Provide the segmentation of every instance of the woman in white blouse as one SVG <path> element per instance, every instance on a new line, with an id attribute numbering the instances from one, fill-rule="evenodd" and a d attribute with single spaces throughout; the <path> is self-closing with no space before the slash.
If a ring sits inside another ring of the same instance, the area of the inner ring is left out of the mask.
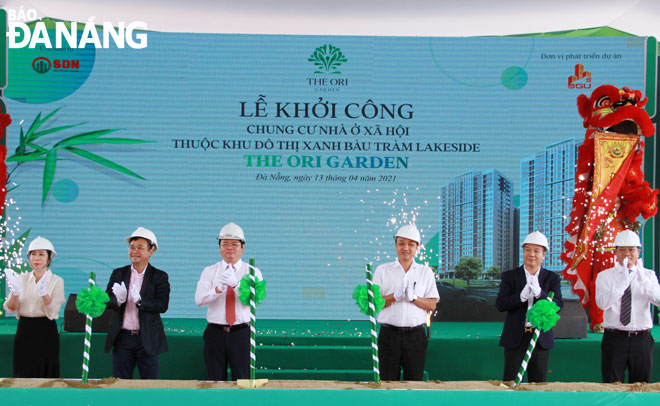
<path id="1" fill-rule="evenodd" d="M 16 313 L 18 324 L 14 342 L 13 359 L 13 377 L 22 378 L 60 378 L 59 357 L 59 336 L 56 322 L 61 306 L 65 303 L 63 279 L 52 273 L 48 267 L 56 253 L 51 242 L 45 238 L 37 237 L 30 243 L 27 255 L 32 271 L 16 274 L 10 270 L 5 270 L 6 280 L 10 290 L 10 296 L 3 306 L 8 313 Z"/>

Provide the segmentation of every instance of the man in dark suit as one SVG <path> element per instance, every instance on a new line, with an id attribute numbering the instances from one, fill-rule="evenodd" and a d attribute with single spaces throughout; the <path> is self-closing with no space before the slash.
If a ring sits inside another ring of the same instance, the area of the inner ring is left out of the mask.
<path id="1" fill-rule="evenodd" d="M 107 337 L 105 351 L 108 352 L 113 348 L 112 358 L 113 376 L 123 379 L 131 379 L 136 364 L 142 379 L 159 379 L 158 355 L 168 350 L 163 324 L 160 315 L 168 310 L 170 287 L 167 273 L 149 264 L 149 259 L 158 248 L 156 237 L 153 232 L 140 226 L 126 240 L 129 244 L 129 258 L 132 264 L 113 270 L 106 291 L 111 299 L 107 307 L 115 311 L 111 330 Z"/>
<path id="2" fill-rule="evenodd" d="M 542 262 L 549 248 L 546 237 L 541 232 L 537 231 L 527 235 L 522 245 L 523 251 L 523 265 L 519 268 L 503 272 L 501 276 L 501 282 L 496 302 L 497 309 L 502 312 L 507 312 L 499 345 L 505 349 L 503 381 L 510 381 L 515 380 L 531 338 L 533 334 L 534 329 L 526 318 L 526 313 L 536 301 L 546 299 L 550 291 L 554 293 L 553 301 L 561 308 L 563 304 L 560 286 L 560 279 L 557 274 L 541 267 Z M 550 349 L 554 347 L 554 342 L 552 330 L 545 332 L 541 332 L 535 348 L 528 363 L 527 374 L 529 382 L 546 382 Z"/>

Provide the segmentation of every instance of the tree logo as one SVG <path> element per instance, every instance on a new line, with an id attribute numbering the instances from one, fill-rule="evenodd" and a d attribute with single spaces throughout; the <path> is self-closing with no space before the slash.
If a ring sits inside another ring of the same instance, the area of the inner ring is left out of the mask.
<path id="1" fill-rule="evenodd" d="M 324 74 L 328 73 L 333 74 L 340 74 L 342 73 L 336 69 L 343 63 L 348 61 L 340 49 L 329 44 L 325 44 L 315 49 L 307 61 L 312 62 L 316 67 L 315 74 Z"/>

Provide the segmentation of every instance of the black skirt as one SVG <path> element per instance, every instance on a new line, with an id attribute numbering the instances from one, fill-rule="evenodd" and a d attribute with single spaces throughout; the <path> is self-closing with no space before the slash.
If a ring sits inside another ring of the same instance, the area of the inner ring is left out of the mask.
<path id="1" fill-rule="evenodd" d="M 14 341 L 13 358 L 13 378 L 60 378 L 59 352 L 59 337 L 56 322 L 45 317 L 30 318 L 20 316 Z"/>

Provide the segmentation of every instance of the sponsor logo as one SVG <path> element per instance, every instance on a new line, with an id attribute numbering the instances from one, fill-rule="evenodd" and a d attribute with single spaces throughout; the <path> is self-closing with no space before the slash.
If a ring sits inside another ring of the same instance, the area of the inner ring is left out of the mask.
<path id="1" fill-rule="evenodd" d="M 79 71 L 80 67 L 80 60 L 64 59 L 55 59 L 52 61 L 45 57 L 36 57 L 32 62 L 32 67 L 34 71 L 40 74 L 43 74 L 50 71 L 51 69 L 56 72 L 60 71 L 75 72 Z"/>
<path id="2" fill-rule="evenodd" d="M 568 89 L 591 89 L 591 73 L 584 70 L 584 65 L 580 64 L 575 64 L 575 74 L 568 77 Z"/>

